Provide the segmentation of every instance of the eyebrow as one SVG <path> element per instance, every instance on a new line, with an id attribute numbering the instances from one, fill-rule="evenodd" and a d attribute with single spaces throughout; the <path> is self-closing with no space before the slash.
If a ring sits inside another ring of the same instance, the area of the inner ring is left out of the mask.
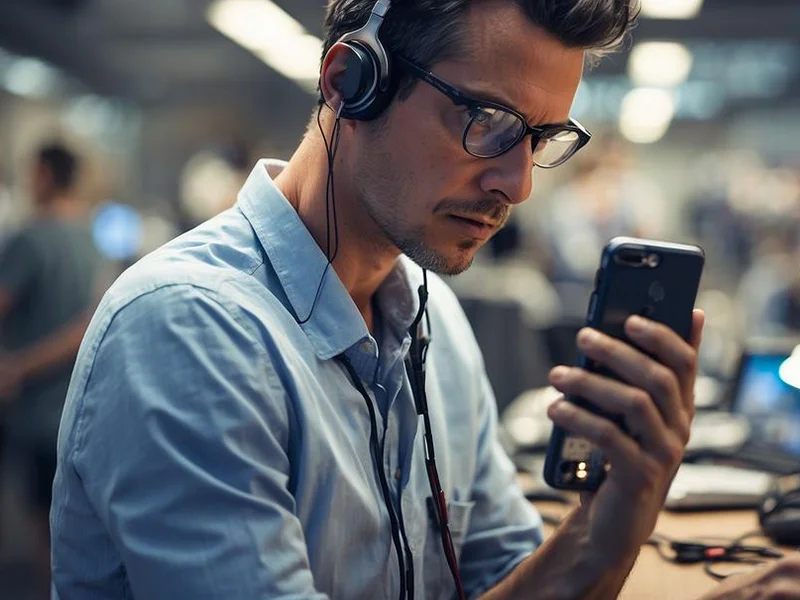
<path id="1" fill-rule="evenodd" d="M 499 96 L 494 92 L 486 90 L 473 88 L 467 85 L 456 88 L 466 95 L 477 101 L 482 101 L 491 102 L 512 110 L 523 116 L 529 125 L 533 122 L 527 118 L 524 112 L 520 110 L 511 102 L 506 98 Z M 537 123 L 532 126 L 559 125 L 566 125 L 569 121 L 563 121 L 551 123 Z"/>
<path id="2" fill-rule="evenodd" d="M 476 100 L 483 100 L 496 103 L 511 109 L 522 114 L 524 114 L 516 108 L 507 98 L 504 98 L 491 91 L 481 89 L 473 88 L 467 85 L 466 85 L 461 88 L 455 88 L 460 89 L 467 95 L 472 97 Z"/>

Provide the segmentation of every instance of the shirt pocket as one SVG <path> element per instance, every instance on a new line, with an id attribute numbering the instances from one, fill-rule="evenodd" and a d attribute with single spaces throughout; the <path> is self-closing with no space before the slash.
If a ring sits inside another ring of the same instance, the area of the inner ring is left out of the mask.
<path id="1" fill-rule="evenodd" d="M 448 504 L 448 517 L 451 536 L 456 555 L 456 557 L 460 559 L 461 552 L 469 530 L 470 516 L 475 502 L 450 501 Z"/>
<path id="2" fill-rule="evenodd" d="M 444 551 L 439 530 L 435 523 L 435 517 L 430 513 L 425 553 L 425 575 L 424 588 L 422 596 L 427 600 L 451 600 L 455 594 L 455 586 Z M 456 556 L 459 563 L 462 549 L 468 535 L 470 517 L 474 502 L 462 502 L 450 501 L 448 505 L 449 528 Z"/>

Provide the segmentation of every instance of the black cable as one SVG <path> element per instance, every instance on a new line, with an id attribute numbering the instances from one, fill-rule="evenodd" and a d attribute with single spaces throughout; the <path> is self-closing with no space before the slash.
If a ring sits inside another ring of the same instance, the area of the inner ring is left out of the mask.
<path id="1" fill-rule="evenodd" d="M 431 328 L 431 324 L 429 312 L 428 312 L 426 307 L 424 311 L 427 329 L 427 338 L 423 351 L 422 359 L 424 364 L 424 362 L 427 356 L 427 349 L 430 342 Z M 420 297 L 424 297 L 427 304 L 428 290 L 427 269 L 422 269 L 423 277 L 423 289 L 420 293 Z"/>
<path id="2" fill-rule="evenodd" d="M 739 572 L 725 574 L 719 572 L 713 568 L 713 564 L 722 563 L 747 564 L 753 565 L 763 563 L 768 559 L 775 559 L 783 557 L 782 553 L 768 546 L 751 546 L 741 544 L 745 539 L 758 535 L 764 535 L 759 531 L 751 531 L 736 538 L 706 537 L 693 540 L 678 540 L 656 533 L 647 540 L 646 544 L 654 546 L 662 559 L 669 562 L 680 564 L 694 564 L 704 562 L 704 572 L 716 580 L 722 580 Z M 723 540 L 722 544 L 706 544 L 703 540 Z M 674 554 L 668 554 L 664 548 L 667 543 Z"/>
<path id="3" fill-rule="evenodd" d="M 413 597 L 413 558 L 408 547 L 408 541 L 403 527 L 402 536 L 405 543 L 405 553 L 400 540 L 400 529 L 383 467 L 383 444 L 378 440 L 377 429 L 377 420 L 372 402 L 348 358 L 342 354 L 336 358 L 344 364 L 355 386 L 364 398 L 369 412 L 371 425 L 370 443 L 374 466 L 377 472 L 386 508 L 389 514 L 393 543 L 397 554 L 400 580 L 400 600 Z M 335 195 L 335 160 L 339 145 L 341 126 L 340 118 L 345 104 L 343 100 L 337 113 L 329 142 L 322 125 L 321 115 L 324 104 L 320 105 L 317 114 L 317 124 L 325 146 L 328 168 L 326 183 L 326 244 L 325 251 L 327 263 L 319 282 L 309 314 L 303 319 L 296 319 L 299 326 L 307 323 L 311 318 L 319 300 L 326 276 L 339 251 L 339 234 L 337 205 Z M 412 570 L 407 570 L 406 561 Z M 407 595 L 408 588 L 411 595 Z"/>
<path id="4" fill-rule="evenodd" d="M 319 282 L 309 314 L 303 319 L 297 319 L 298 324 L 302 325 L 308 322 L 312 316 L 320 296 L 323 285 L 327 274 L 338 253 L 339 247 L 339 237 L 337 207 L 335 196 L 334 164 L 340 138 L 340 116 L 345 104 L 343 100 L 332 128 L 330 144 L 324 131 L 321 120 L 321 115 L 324 104 L 320 105 L 317 114 L 317 123 L 325 146 L 328 163 L 328 171 L 326 183 L 326 251 L 327 263 Z M 333 227 L 334 247 L 331 251 L 331 212 L 333 216 Z"/>
<path id="5" fill-rule="evenodd" d="M 706 561 L 703 568 L 704 572 L 715 580 L 720 581 L 732 576 L 747 574 L 747 571 L 739 571 L 739 570 L 729 573 L 721 573 L 712 566 L 721 561 Z M 732 557 L 724 561 L 730 563 L 756 565 L 765 563 L 766 561 L 754 558 Z"/>
<path id="6" fill-rule="evenodd" d="M 418 288 L 419 306 L 417 314 L 409 327 L 409 332 L 412 342 L 406 362 L 406 367 L 408 371 L 417 413 L 423 417 L 425 460 L 431 494 L 431 505 L 437 521 L 443 549 L 456 589 L 456 597 L 461 600 L 466 598 L 449 527 L 446 500 L 439 478 L 435 458 L 435 450 L 431 424 L 427 402 L 425 378 L 425 362 L 430 341 L 429 335 L 422 335 L 421 322 L 424 316 L 430 334 L 430 319 L 427 309 L 428 290 L 427 285 L 427 271 L 423 268 L 423 284 Z"/>
<path id="7" fill-rule="evenodd" d="M 765 537 L 764 531 L 760 530 L 753 530 L 744 534 L 733 540 L 732 545 L 741 545 L 742 542 L 752 537 Z"/>
<path id="8" fill-rule="evenodd" d="M 411 552 L 409 543 L 404 524 L 404 519 L 402 509 L 402 503 L 400 503 L 398 507 L 398 514 L 400 527 L 400 531 L 405 548 L 405 557 L 408 566 L 406 570 L 407 580 L 406 584 L 408 592 L 408 598 L 413 600 L 415 591 L 413 554 Z"/>
<path id="9" fill-rule="evenodd" d="M 730 548 L 739 548 L 741 552 L 753 554 L 755 556 L 739 557 L 729 562 L 734 562 L 748 564 L 761 564 L 767 561 L 754 557 L 759 556 L 763 558 L 781 558 L 784 554 L 767 546 L 743 546 L 742 543 L 746 540 L 752 537 L 764 537 L 764 532 L 760 530 L 753 530 L 738 537 L 730 543 Z M 716 561 L 705 561 L 704 570 L 708 575 L 717 580 L 722 580 L 731 576 L 744 573 L 739 571 L 725 574 L 720 573 L 713 569 L 713 565 Z"/>
<path id="10" fill-rule="evenodd" d="M 746 546 L 742 544 L 747 538 L 764 535 L 759 529 L 746 533 L 734 539 L 723 537 L 706 536 L 692 540 L 680 540 L 655 532 L 642 544 L 654 547 L 662 560 L 676 564 L 689 564 L 704 563 L 704 572 L 716 580 L 722 580 L 742 572 L 721 573 L 714 569 L 714 564 L 723 563 L 754 565 L 764 563 L 769 559 L 777 559 L 783 557 L 782 553 L 769 546 Z M 557 528 L 564 520 L 557 516 L 539 513 L 544 522 Z M 706 544 L 701 540 L 723 542 L 720 544 Z M 670 549 L 672 554 L 667 552 L 666 547 Z"/>
<path id="11" fill-rule="evenodd" d="M 370 439 L 374 465 L 378 474 L 384 500 L 389 515 L 393 541 L 397 555 L 400 578 L 400 600 L 414 597 L 413 557 L 402 520 L 395 511 L 391 498 L 388 483 L 383 468 L 383 445 L 377 438 L 377 420 L 372 402 L 370 398 L 348 358 L 341 354 L 338 359 L 344 364 L 355 386 L 364 398 L 370 415 L 371 427 Z M 340 118 L 345 105 L 344 100 L 338 110 L 329 142 L 321 122 L 321 114 L 324 105 L 320 105 L 317 114 L 317 124 L 325 146 L 328 165 L 328 171 L 326 183 L 326 242 L 325 251 L 327 263 L 319 282 L 309 314 L 303 319 L 297 319 L 298 324 L 303 325 L 310 320 L 319 300 L 326 276 L 339 251 L 339 234 L 337 205 L 335 195 L 335 160 L 340 140 L 341 123 Z M 399 542 L 402 534 L 403 543 Z"/>
<path id="12" fill-rule="evenodd" d="M 403 550 L 400 539 L 398 520 L 391 497 L 387 479 L 383 467 L 383 445 L 379 442 L 377 432 L 377 420 L 374 406 L 360 378 L 346 355 L 340 354 L 337 358 L 345 367 L 354 385 L 364 399 L 368 409 L 371 426 L 370 439 L 374 465 L 377 472 L 386 508 L 389 514 L 392 537 L 398 560 L 400 579 L 400 599 L 405 600 L 406 596 L 407 583 L 410 577 L 405 563 Z M 413 570 L 413 561 L 411 565 Z"/>

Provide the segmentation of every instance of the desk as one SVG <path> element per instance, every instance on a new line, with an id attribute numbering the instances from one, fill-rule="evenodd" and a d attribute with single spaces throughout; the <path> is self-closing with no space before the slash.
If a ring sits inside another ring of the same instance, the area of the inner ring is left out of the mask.
<path id="1" fill-rule="evenodd" d="M 644 546 L 619 598 L 623 600 L 693 600 L 712 590 L 717 583 L 703 571 L 703 564 L 679 565 L 664 561 L 652 546 Z M 757 518 L 753 511 L 732 511 L 726 512 L 673 513 L 662 512 L 655 531 L 671 538 L 686 539 L 705 537 L 725 537 L 731 539 L 759 528 Z M 561 517 L 569 511 L 570 507 L 552 502 L 534 502 L 541 513 Z M 553 527 L 545 526 L 546 533 L 550 533 Z M 753 543 L 765 543 L 755 537 Z M 749 569 L 744 564 L 741 569 Z"/>

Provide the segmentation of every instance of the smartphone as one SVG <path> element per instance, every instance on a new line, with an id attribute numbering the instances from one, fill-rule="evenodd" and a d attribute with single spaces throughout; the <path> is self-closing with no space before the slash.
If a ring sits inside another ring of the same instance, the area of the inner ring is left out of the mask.
<path id="1" fill-rule="evenodd" d="M 603 250 L 593 292 L 590 299 L 586 323 L 590 327 L 634 345 L 624 332 L 624 324 L 630 315 L 640 315 L 668 326 L 688 341 L 691 332 L 692 316 L 705 259 L 704 252 L 700 247 L 652 240 L 619 237 L 611 240 Z M 610 466 L 600 451 L 587 440 L 570 434 L 558 426 L 554 426 L 549 442 L 544 469 L 544 479 L 553 488 L 576 491 L 595 491 L 602 482 Z M 568 396 L 567 400 L 614 421 L 625 431 L 625 424 L 622 418 L 606 414 L 587 400 L 576 396 Z M 610 378 L 619 379 L 613 372 L 582 356 L 577 366 Z"/>

